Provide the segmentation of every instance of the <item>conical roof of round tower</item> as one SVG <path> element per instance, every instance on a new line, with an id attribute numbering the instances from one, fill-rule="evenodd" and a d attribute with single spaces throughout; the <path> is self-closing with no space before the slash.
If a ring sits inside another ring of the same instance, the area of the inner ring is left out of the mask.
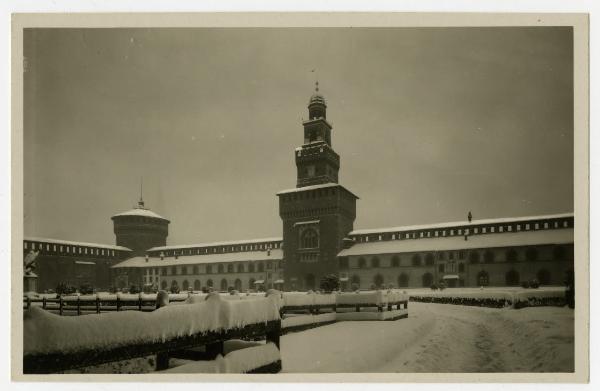
<path id="1" fill-rule="evenodd" d="M 124 212 L 113 215 L 111 219 L 118 217 L 129 216 L 139 216 L 152 218 L 164 220 L 168 222 L 170 221 L 149 209 L 145 207 L 143 201 L 138 202 L 138 206 Z"/>

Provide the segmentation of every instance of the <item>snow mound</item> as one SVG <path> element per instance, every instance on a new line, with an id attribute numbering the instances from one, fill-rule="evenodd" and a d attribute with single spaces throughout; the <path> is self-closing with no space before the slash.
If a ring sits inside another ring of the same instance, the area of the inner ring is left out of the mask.
<path id="1" fill-rule="evenodd" d="M 117 346 L 148 342 L 163 342 L 173 338 L 214 331 L 244 327 L 249 324 L 263 323 L 268 321 L 280 319 L 279 311 L 280 303 L 275 297 L 249 300 L 224 300 L 217 294 L 199 302 L 196 297 L 192 296 L 195 302 L 187 305 L 169 305 L 148 313 L 136 311 L 128 311 L 86 315 L 73 317 L 55 315 L 38 307 L 32 307 L 24 312 L 24 354 L 59 352 L 63 353 L 86 349 L 109 349 Z"/>
<path id="2" fill-rule="evenodd" d="M 166 370 L 165 372 L 174 373 L 245 373 L 257 368 L 267 365 L 280 360 L 280 353 L 278 348 L 272 343 L 268 343 L 264 345 L 254 346 L 232 351 L 224 356 L 218 355 L 214 361 L 204 361 L 194 362 Z"/>

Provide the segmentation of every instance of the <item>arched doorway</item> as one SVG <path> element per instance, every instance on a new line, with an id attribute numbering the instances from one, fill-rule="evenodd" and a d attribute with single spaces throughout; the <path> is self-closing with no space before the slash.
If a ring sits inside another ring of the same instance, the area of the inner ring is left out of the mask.
<path id="1" fill-rule="evenodd" d="M 227 291 L 228 286 L 227 281 L 227 280 L 223 278 L 220 283 L 220 290 L 223 291 Z"/>
<path id="2" fill-rule="evenodd" d="M 550 273 L 547 269 L 542 269 L 537 272 L 537 278 L 540 284 L 543 285 L 549 285 L 550 283 L 551 278 Z"/>
<path id="3" fill-rule="evenodd" d="M 250 278 L 249 281 L 249 289 L 255 289 L 255 280 L 254 278 Z"/>
<path id="4" fill-rule="evenodd" d="M 478 286 L 488 286 L 489 284 L 489 275 L 485 270 L 484 272 L 483 270 L 479 272 L 477 276 L 477 282 Z"/>
<path id="5" fill-rule="evenodd" d="M 186 280 L 184 280 L 182 284 L 182 287 L 184 291 L 187 291 L 189 288 L 189 282 Z"/>
<path id="6" fill-rule="evenodd" d="M 212 279 L 208 279 L 206 284 L 207 286 L 207 287 L 211 288 L 213 287 L 213 283 Z"/>
<path id="7" fill-rule="evenodd" d="M 512 269 L 506 273 L 505 277 L 505 281 L 507 286 L 518 286 L 520 282 L 520 278 L 519 274 L 516 270 Z"/>
<path id="8" fill-rule="evenodd" d="M 422 286 L 425 287 L 429 287 L 432 285 L 433 281 L 433 275 L 430 273 L 426 273 L 422 275 Z"/>
<path id="9" fill-rule="evenodd" d="M 242 281 L 240 279 L 236 279 L 234 283 L 235 290 L 240 291 L 242 290 Z"/>
<path id="10" fill-rule="evenodd" d="M 162 280 L 161 284 L 161 288 L 162 290 L 166 290 L 168 285 L 168 284 L 166 280 Z"/>
<path id="11" fill-rule="evenodd" d="M 384 282 L 384 277 L 380 274 L 376 274 L 374 277 L 373 281 L 375 285 L 377 288 L 381 288 L 383 286 Z"/>
<path id="12" fill-rule="evenodd" d="M 196 291 L 200 291 L 201 289 L 201 284 L 200 280 L 195 280 L 194 283 L 194 290 Z"/>
<path id="13" fill-rule="evenodd" d="M 315 276 L 312 274 L 307 274 L 305 277 L 305 285 L 307 290 L 315 290 L 316 287 L 315 282 Z"/>
<path id="14" fill-rule="evenodd" d="M 408 287 L 409 280 L 409 276 L 405 273 L 401 273 L 398 278 L 398 287 Z"/>

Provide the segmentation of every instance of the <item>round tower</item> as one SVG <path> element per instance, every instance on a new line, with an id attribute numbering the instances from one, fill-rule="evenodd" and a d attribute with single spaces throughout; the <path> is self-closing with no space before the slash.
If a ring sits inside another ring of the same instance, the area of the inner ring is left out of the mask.
<path id="1" fill-rule="evenodd" d="M 116 245 L 129 248 L 133 251 L 132 256 L 143 256 L 147 250 L 153 247 L 166 245 L 166 239 L 168 235 L 168 226 L 170 221 L 145 207 L 144 202 L 141 198 L 137 206 L 130 210 L 115 215 L 111 217 L 114 224 L 114 231 L 116 238 Z"/>

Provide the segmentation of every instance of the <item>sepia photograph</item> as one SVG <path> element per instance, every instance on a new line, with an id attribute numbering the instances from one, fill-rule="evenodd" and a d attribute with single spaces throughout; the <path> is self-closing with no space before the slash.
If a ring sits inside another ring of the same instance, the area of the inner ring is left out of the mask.
<path id="1" fill-rule="evenodd" d="M 275 381 L 292 374 L 334 375 L 343 381 L 357 374 L 389 374 L 391 381 L 406 381 L 408 374 L 482 374 L 575 375 L 587 348 L 587 315 L 588 211 L 575 184 L 587 181 L 587 118 L 581 117 L 577 65 L 581 60 L 581 19 L 567 17 L 565 23 L 361 25 L 344 21 L 327 26 L 229 26 L 159 26 L 39 25 L 22 23 L 17 63 L 22 65 L 19 103 L 23 120 L 12 129 L 20 143 L 21 187 L 20 231 L 13 230 L 13 284 L 12 292 L 18 324 L 13 322 L 13 356 L 22 380 L 33 375 L 60 375 L 66 382 L 84 375 L 113 375 L 117 382 L 131 374 L 155 376 L 217 374 L 226 382 L 228 376 L 262 374 Z"/>

